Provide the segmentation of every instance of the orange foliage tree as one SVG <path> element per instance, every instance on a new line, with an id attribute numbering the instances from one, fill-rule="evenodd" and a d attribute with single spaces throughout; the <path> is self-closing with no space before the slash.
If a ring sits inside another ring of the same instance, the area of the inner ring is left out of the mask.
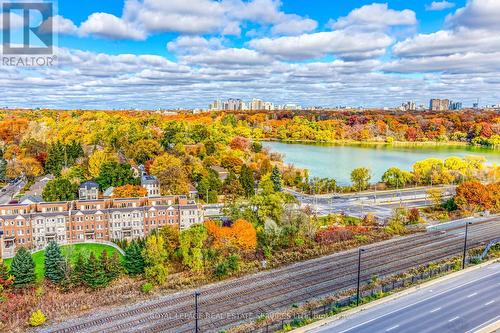
<path id="1" fill-rule="evenodd" d="M 459 208 L 464 211 L 471 212 L 479 211 L 491 208 L 491 204 L 492 202 L 490 194 L 486 186 L 481 183 L 477 181 L 469 181 L 461 184 L 456 188 L 456 192 L 455 201 Z"/>
<path id="2" fill-rule="evenodd" d="M 232 226 L 228 227 L 220 226 L 216 221 L 206 221 L 205 226 L 212 240 L 212 244 L 214 248 L 219 249 L 230 247 L 234 247 L 244 251 L 255 250 L 257 243 L 256 231 L 252 224 L 245 220 L 239 219 L 234 222 Z"/>
<path id="3" fill-rule="evenodd" d="M 116 187 L 113 191 L 113 196 L 119 198 L 144 197 L 147 195 L 147 190 L 143 187 L 139 185 L 132 185 L 128 184 L 122 186 Z"/>

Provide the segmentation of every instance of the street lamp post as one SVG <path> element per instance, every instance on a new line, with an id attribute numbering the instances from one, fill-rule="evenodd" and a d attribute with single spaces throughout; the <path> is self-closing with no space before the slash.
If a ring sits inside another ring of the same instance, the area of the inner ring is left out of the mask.
<path id="1" fill-rule="evenodd" d="M 361 264 L 361 253 L 365 251 L 364 249 L 360 248 L 358 251 L 358 263 L 357 282 L 357 289 L 356 306 L 360 305 L 359 304 L 360 296 L 360 282 Z"/>
<path id="2" fill-rule="evenodd" d="M 468 228 L 469 225 L 472 225 L 472 222 L 467 222 L 465 225 L 465 230 L 464 243 L 463 254 L 462 265 L 462 269 L 466 268 L 465 267 L 466 256 L 467 246 Z"/>
<path id="3" fill-rule="evenodd" d="M 200 292 L 198 291 L 196 291 L 195 294 L 195 333 L 198 333 L 199 331 L 199 325 L 198 320 L 199 322 L 198 307 L 198 297 L 200 296 Z"/>

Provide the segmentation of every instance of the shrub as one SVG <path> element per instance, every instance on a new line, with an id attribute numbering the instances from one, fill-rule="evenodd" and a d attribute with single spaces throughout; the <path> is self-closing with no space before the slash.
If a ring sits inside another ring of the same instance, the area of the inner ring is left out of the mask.
<path id="1" fill-rule="evenodd" d="M 450 198 L 443 203 L 442 207 L 448 211 L 450 212 L 452 211 L 456 211 L 458 208 L 457 204 L 455 202 L 454 198 Z"/>
<path id="2" fill-rule="evenodd" d="M 304 241 L 302 238 L 298 237 L 299 238 L 296 238 L 294 242 L 296 246 L 300 246 L 299 247 L 303 246 L 305 242 Z"/>
<path id="3" fill-rule="evenodd" d="M 141 292 L 146 293 L 151 293 L 153 289 L 153 287 L 152 283 L 147 282 L 145 283 L 141 286 Z"/>
<path id="4" fill-rule="evenodd" d="M 411 224 L 416 224 L 420 222 L 420 218 L 421 219 L 419 210 L 417 208 L 413 208 L 409 210 L 408 215 L 408 222 Z"/>
<path id="5" fill-rule="evenodd" d="M 214 273 L 215 277 L 220 278 L 221 278 L 225 277 L 228 273 L 228 268 L 226 262 L 222 262 L 222 263 L 217 264 L 214 270 Z"/>
<path id="6" fill-rule="evenodd" d="M 47 320 L 45 316 L 41 310 L 39 308 L 38 310 L 32 313 L 29 319 L 29 325 L 33 327 L 35 327 L 43 325 L 46 321 Z"/>

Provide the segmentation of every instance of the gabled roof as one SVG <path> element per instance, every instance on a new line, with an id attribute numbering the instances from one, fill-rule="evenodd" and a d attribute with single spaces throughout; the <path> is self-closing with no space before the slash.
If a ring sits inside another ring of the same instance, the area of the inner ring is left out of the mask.
<path id="1" fill-rule="evenodd" d="M 43 200 L 40 196 L 34 195 L 26 195 L 22 197 L 21 198 L 19 201 L 20 204 L 31 203 L 38 203 L 43 202 Z"/>

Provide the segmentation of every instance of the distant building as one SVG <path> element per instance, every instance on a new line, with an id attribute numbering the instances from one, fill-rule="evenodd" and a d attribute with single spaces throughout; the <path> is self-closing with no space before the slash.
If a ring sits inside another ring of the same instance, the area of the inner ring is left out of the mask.
<path id="1" fill-rule="evenodd" d="M 416 102 L 412 101 L 408 101 L 408 102 L 402 104 L 401 109 L 401 110 L 406 111 L 413 111 L 417 110 L 417 106 Z"/>
<path id="2" fill-rule="evenodd" d="M 228 99 L 228 101 L 224 103 L 224 110 L 233 111 L 237 111 L 242 109 L 242 100 L 240 99 Z"/>
<path id="3" fill-rule="evenodd" d="M 430 102 L 429 109 L 432 111 L 445 111 L 449 110 L 450 101 L 447 99 L 431 99 Z"/>
<path id="4" fill-rule="evenodd" d="M 228 177 L 229 173 L 229 171 L 219 166 L 211 166 L 211 169 L 215 171 L 218 175 L 220 180 L 223 181 Z"/>
<path id="5" fill-rule="evenodd" d="M 449 109 L 452 110 L 460 110 L 464 107 L 462 107 L 462 103 L 460 102 L 450 102 Z"/>
<path id="6" fill-rule="evenodd" d="M 97 200 L 99 196 L 99 186 L 96 182 L 92 181 L 87 181 L 83 183 L 82 183 L 79 188 L 79 200 Z"/>
<path id="7" fill-rule="evenodd" d="M 143 175 L 141 178 L 141 186 L 145 188 L 147 191 L 147 196 L 150 197 L 159 197 L 160 195 L 160 185 L 158 180 L 155 176 L 147 175 Z"/>

